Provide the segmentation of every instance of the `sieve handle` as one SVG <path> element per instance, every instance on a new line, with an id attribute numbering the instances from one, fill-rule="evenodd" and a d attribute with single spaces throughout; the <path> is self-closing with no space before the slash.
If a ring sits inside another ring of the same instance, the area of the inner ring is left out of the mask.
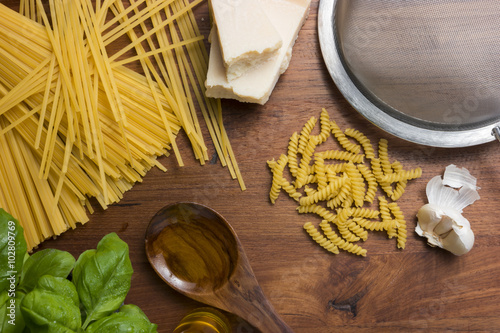
<path id="1" fill-rule="evenodd" d="M 495 126 L 497 127 L 494 127 L 492 131 L 492 135 L 496 137 L 496 139 L 500 141 L 500 126 Z"/>

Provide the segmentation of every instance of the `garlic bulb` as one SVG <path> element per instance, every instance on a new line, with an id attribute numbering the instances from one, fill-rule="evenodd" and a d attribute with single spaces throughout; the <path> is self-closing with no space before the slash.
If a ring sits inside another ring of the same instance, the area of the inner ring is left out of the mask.
<path id="1" fill-rule="evenodd" d="M 429 203 L 423 206 L 417 213 L 418 222 L 415 230 L 418 235 L 427 238 L 429 245 L 443 248 L 458 256 L 462 255 L 470 251 L 474 242 L 474 234 L 467 219 L 462 216 L 462 212 L 464 208 L 479 199 L 479 195 L 477 191 L 476 180 L 465 167 L 461 169 L 453 165 L 451 165 L 446 168 L 443 178 L 437 176 L 431 179 L 427 185 L 426 192 Z"/>

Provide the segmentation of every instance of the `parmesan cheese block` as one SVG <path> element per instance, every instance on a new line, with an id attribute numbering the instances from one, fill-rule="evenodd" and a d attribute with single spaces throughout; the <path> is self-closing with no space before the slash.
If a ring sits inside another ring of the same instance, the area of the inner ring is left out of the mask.
<path id="1" fill-rule="evenodd" d="M 227 79 L 230 81 L 239 77 L 243 74 L 250 68 L 268 60 L 276 55 L 282 44 L 282 38 L 262 8 L 259 0 L 211 0 L 213 18 L 218 29 L 218 33 L 222 57 L 226 71 Z"/>
<path id="2" fill-rule="evenodd" d="M 227 79 L 221 47 L 216 33 L 212 32 L 211 37 L 210 57 L 206 83 L 206 95 L 210 97 L 235 99 L 244 102 L 263 104 L 267 102 L 281 74 L 288 68 L 293 46 L 300 30 L 309 12 L 310 0 L 259 0 L 263 9 L 281 36 L 283 43 L 276 57 L 270 59 L 249 69 L 238 78 L 231 81 Z"/>

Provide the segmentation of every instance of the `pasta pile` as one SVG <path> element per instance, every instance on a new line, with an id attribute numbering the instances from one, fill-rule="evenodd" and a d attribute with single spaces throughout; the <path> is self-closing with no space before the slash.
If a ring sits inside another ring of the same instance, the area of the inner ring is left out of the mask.
<path id="1" fill-rule="evenodd" d="M 406 188 L 408 181 L 418 178 L 423 174 L 421 168 L 405 170 L 399 161 L 390 162 L 388 152 L 388 143 L 386 139 L 380 139 L 376 152 L 369 139 L 359 131 L 352 129 L 341 130 L 335 121 L 331 120 L 327 111 L 323 109 L 320 118 L 319 135 L 312 134 L 317 122 L 315 117 L 310 118 L 299 133 L 295 132 L 291 137 L 288 146 L 287 154 L 282 154 L 278 160 L 273 159 L 267 162 L 273 174 L 269 200 L 274 204 L 282 190 L 299 203 L 298 212 L 315 214 L 321 218 L 319 229 L 311 222 L 304 223 L 304 229 L 314 241 L 331 253 L 337 254 L 342 250 L 365 257 L 368 251 L 355 243 L 367 240 L 368 231 L 385 231 L 389 238 L 396 238 L 397 248 L 405 249 L 407 234 L 405 218 L 397 203 Z M 319 149 L 332 136 L 340 149 Z M 294 179 L 290 181 L 285 173 L 285 168 Z M 371 206 L 376 205 L 379 209 L 365 208 L 365 204 Z M 369 163 L 368 167 L 365 163 L 366 158 Z M 383 193 L 377 197 L 378 192 Z"/>
<path id="2" fill-rule="evenodd" d="M 156 158 L 173 150 L 179 164 L 184 165 L 175 138 L 182 128 L 191 142 L 195 157 L 203 164 L 209 159 L 198 114 L 200 110 L 221 162 L 240 183 L 241 189 L 245 188 L 223 125 L 220 101 L 206 98 L 204 92 L 208 56 L 191 9 L 203 0 L 130 0 L 125 3 L 120 0 L 45 0 L 46 8 L 41 0 L 20 0 L 20 14 L 0 4 L 0 152 L 0 206 L 22 222 L 29 249 L 33 249 L 44 240 L 88 221 L 87 211 L 93 212 L 89 200 L 94 197 L 103 209 L 116 202 L 154 166 L 166 171 Z M 127 65 L 133 62 L 140 65 L 142 73 L 131 70 Z M 117 45 L 126 45 L 117 50 Z"/>

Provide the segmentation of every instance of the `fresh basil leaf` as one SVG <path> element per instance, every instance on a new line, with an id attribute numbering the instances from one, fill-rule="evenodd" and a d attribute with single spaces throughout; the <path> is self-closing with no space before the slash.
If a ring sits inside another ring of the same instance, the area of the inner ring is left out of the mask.
<path id="1" fill-rule="evenodd" d="M 27 327 L 33 332 L 41 333 L 58 332 L 72 333 L 80 331 L 81 323 L 81 315 L 79 307 L 78 295 L 75 286 L 67 279 L 60 277 L 45 275 L 40 278 L 35 288 L 24 297 L 21 306 L 21 310 Z"/>
<path id="2" fill-rule="evenodd" d="M 24 231 L 20 223 L 3 209 L 0 207 L 0 291 L 10 289 L 11 285 L 16 285 L 22 270 L 24 257 L 27 252 L 27 244 L 24 235 Z"/>
<path id="3" fill-rule="evenodd" d="M 75 264 L 75 258 L 68 252 L 62 251 L 55 249 L 45 249 L 31 255 L 26 261 L 24 265 L 19 286 L 20 289 L 26 292 L 33 290 L 41 276 L 48 275 L 65 278 L 69 275 Z"/>
<path id="4" fill-rule="evenodd" d="M 128 245 L 118 237 L 117 233 L 111 233 L 103 237 L 103 238 L 98 244 L 96 250 L 85 251 L 76 262 L 72 280 L 75 285 L 78 292 L 83 311 L 83 316 L 85 319 L 83 326 L 84 329 L 92 322 L 107 316 L 118 309 L 125 299 L 131 285 L 131 278 L 133 271 L 129 256 L 129 252 Z"/>
<path id="5" fill-rule="evenodd" d="M 142 311 L 140 308 L 134 305 L 123 305 L 119 311 L 114 313 L 109 316 L 102 318 L 88 326 L 86 333 L 97 333 L 118 332 L 141 333 L 157 333 L 157 325 L 150 322 L 146 315 Z"/>
<path id="6" fill-rule="evenodd" d="M 20 305 L 25 295 L 25 294 L 21 292 L 16 292 L 14 296 L 6 290 L 2 291 L 4 292 L 0 292 L 0 332 L 5 333 L 22 333 L 25 327 L 24 320 L 22 314 L 20 310 Z"/>

